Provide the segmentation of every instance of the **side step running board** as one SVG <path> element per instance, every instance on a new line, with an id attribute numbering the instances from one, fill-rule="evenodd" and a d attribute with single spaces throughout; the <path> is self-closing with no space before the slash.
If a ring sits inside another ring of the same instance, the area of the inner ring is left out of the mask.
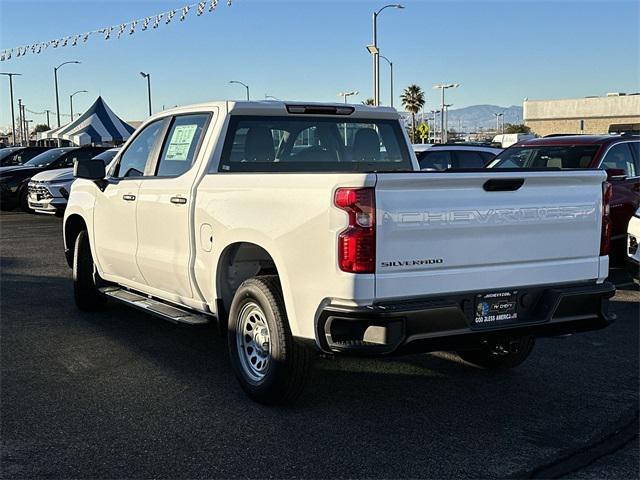
<path id="1" fill-rule="evenodd" d="M 177 307 L 159 300 L 155 299 L 115 286 L 110 286 L 99 289 L 101 293 L 120 302 L 124 303 L 169 321 L 193 325 L 201 325 L 209 323 L 210 320 L 208 316 Z"/>

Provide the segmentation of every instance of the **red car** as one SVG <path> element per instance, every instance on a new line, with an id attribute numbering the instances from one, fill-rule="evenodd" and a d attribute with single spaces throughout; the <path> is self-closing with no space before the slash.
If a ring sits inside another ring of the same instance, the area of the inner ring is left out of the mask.
<path id="1" fill-rule="evenodd" d="M 497 156 L 488 167 L 493 168 L 553 168 L 568 169 L 597 168 L 606 170 L 613 190 L 610 204 L 613 227 L 610 260 L 610 266 L 622 266 L 626 257 L 626 239 L 628 222 L 640 206 L 640 135 L 608 135 L 598 136 L 572 135 L 570 136 L 556 136 L 527 140 L 510 147 Z"/>

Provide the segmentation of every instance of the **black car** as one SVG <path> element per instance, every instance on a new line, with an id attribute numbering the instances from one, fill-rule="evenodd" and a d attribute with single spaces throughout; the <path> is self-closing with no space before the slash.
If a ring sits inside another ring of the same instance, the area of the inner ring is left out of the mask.
<path id="1" fill-rule="evenodd" d="M 0 150 L 0 167 L 13 166 L 17 166 L 22 165 L 34 157 L 50 149 L 52 147 L 42 147 L 34 146 L 32 147 L 8 147 Z"/>
<path id="2" fill-rule="evenodd" d="M 104 151 L 105 147 L 65 147 L 50 149 L 34 157 L 22 165 L 14 166 L 0 167 L 0 210 L 11 210 L 19 206 L 26 211 L 31 211 L 28 206 L 28 183 L 31 177 L 40 171 L 72 167 L 75 161 L 87 160 Z"/>

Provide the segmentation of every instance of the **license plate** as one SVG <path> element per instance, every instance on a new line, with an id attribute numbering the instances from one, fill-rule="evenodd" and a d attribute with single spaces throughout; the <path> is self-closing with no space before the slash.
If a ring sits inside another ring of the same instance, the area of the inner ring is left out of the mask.
<path id="1" fill-rule="evenodd" d="M 506 292 L 497 292 L 481 294 L 476 295 L 474 318 L 474 326 L 483 327 L 487 327 L 517 322 L 518 318 L 517 299 L 517 291 L 510 291 Z"/>

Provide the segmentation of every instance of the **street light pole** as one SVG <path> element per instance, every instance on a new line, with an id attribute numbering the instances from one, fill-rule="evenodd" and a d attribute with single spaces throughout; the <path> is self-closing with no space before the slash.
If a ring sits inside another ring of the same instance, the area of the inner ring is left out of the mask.
<path id="1" fill-rule="evenodd" d="M 347 100 L 349 96 L 359 95 L 359 91 L 352 91 L 350 92 L 342 92 L 337 95 L 343 97 L 344 97 L 344 103 L 347 104 Z M 345 122 L 344 125 L 344 143 L 346 147 L 348 143 L 347 140 L 347 122 Z"/>
<path id="2" fill-rule="evenodd" d="M 12 141 L 15 145 L 16 140 L 15 135 L 15 123 L 14 104 L 13 93 L 12 76 L 22 76 L 18 73 L 0 73 L 0 75 L 4 75 L 8 76 L 9 80 L 10 94 L 11 109 L 12 123 Z"/>
<path id="3" fill-rule="evenodd" d="M 58 90 L 58 86 L 57 71 L 63 66 L 67 64 L 79 64 L 82 62 L 76 61 L 68 61 L 64 62 L 56 67 L 54 67 L 54 72 L 55 92 L 56 102 L 57 124 L 58 128 L 61 126 L 60 117 L 59 94 Z"/>
<path id="4" fill-rule="evenodd" d="M 250 99 L 250 93 L 249 86 L 242 82 L 233 80 L 228 82 L 230 83 L 228 84 L 238 84 L 244 86 L 246 90 L 246 96 L 248 102 Z"/>
<path id="5" fill-rule="evenodd" d="M 442 144 L 447 142 L 447 133 L 445 130 L 444 118 L 445 102 L 445 90 L 449 88 L 456 88 L 460 86 L 460 84 L 438 84 L 433 86 L 434 89 L 441 89 L 441 116 L 440 120 L 441 136 L 440 140 Z"/>
<path id="6" fill-rule="evenodd" d="M 146 73 L 141 71 L 140 74 L 144 79 L 145 77 L 147 81 L 148 99 L 148 106 L 149 116 L 153 115 L 152 114 L 152 109 L 151 92 L 150 77 L 150 73 Z"/>
<path id="7" fill-rule="evenodd" d="M 74 118 L 73 107 L 73 96 L 79 93 L 89 93 L 85 90 L 79 90 L 81 91 L 77 91 L 70 95 L 70 106 L 71 120 L 72 122 Z"/>
<path id="8" fill-rule="evenodd" d="M 380 106 L 380 78 L 379 55 L 379 51 L 377 43 L 377 19 L 381 12 L 387 8 L 393 8 L 404 9 L 405 7 L 400 4 L 389 4 L 384 6 L 372 14 L 372 19 L 373 41 L 372 45 L 367 46 L 367 48 L 372 55 L 373 67 L 373 92 L 374 106 Z"/>
<path id="9" fill-rule="evenodd" d="M 503 113 L 494 113 L 494 115 L 496 118 L 496 136 L 499 132 L 500 128 L 500 117 L 504 116 L 503 115 Z M 504 127 L 503 130 L 504 132 Z"/>
<path id="10" fill-rule="evenodd" d="M 444 107 L 444 111 L 443 109 L 444 115 L 445 137 L 448 142 L 448 121 L 449 107 L 453 106 L 453 104 L 445 104 Z"/>
<path id="11" fill-rule="evenodd" d="M 386 61 L 387 61 L 390 67 L 390 106 L 392 107 L 394 106 L 393 87 L 393 62 L 391 61 L 386 57 L 382 55 L 378 56 Z"/>

